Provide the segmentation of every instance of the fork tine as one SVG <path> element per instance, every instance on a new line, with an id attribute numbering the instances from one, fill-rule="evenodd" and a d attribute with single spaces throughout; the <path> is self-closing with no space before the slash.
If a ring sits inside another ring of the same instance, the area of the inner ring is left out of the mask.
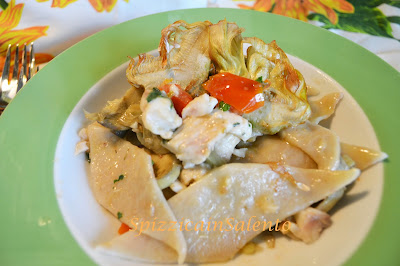
<path id="1" fill-rule="evenodd" d="M 26 44 L 24 44 L 22 56 L 22 66 L 21 71 L 23 74 L 23 79 L 24 85 L 27 79 L 26 75 L 27 67 L 27 49 Z"/>
<path id="2" fill-rule="evenodd" d="M 25 66 L 23 65 L 22 65 L 18 80 L 17 91 L 18 93 L 19 91 L 23 86 L 25 82 L 24 81 L 25 73 L 24 75 L 25 70 Z"/>
<path id="3" fill-rule="evenodd" d="M 17 81 L 18 77 L 19 60 L 19 44 L 16 45 L 16 46 L 14 62 L 12 78 L 11 83 L 15 83 Z"/>
<path id="4" fill-rule="evenodd" d="M 17 44 L 15 50 L 14 66 L 12 70 L 10 66 L 11 58 L 11 45 L 8 46 L 6 57 L 4 65 L 4 69 L 0 81 L 0 107 L 4 107 L 14 98 L 16 94 L 37 71 L 39 68 L 35 64 L 34 47 L 32 42 L 28 48 L 26 44 L 21 48 L 22 49 L 21 68 L 19 72 L 19 65 L 20 61 L 19 52 L 20 48 Z M 11 82 L 9 82 L 9 76 L 11 70 L 12 74 Z M 29 57 L 28 54 L 27 49 L 29 49 Z"/>
<path id="5" fill-rule="evenodd" d="M 0 80 L 0 94 L 1 96 L 2 88 L 3 86 L 8 85 L 9 70 L 10 66 L 11 56 L 11 45 L 10 43 L 7 49 L 7 52 L 5 62 L 4 64 L 2 76 Z"/>
<path id="6" fill-rule="evenodd" d="M 28 80 L 32 77 L 34 73 L 33 72 L 35 67 L 35 63 L 34 48 L 34 44 L 35 43 L 31 42 L 30 51 L 30 53 L 28 65 L 29 65 L 28 69 L 28 73 L 27 80 Z"/>

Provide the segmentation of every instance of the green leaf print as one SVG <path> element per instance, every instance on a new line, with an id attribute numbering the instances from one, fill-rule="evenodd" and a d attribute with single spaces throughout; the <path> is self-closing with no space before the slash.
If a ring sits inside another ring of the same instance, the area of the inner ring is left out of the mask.
<path id="1" fill-rule="evenodd" d="M 394 38 L 392 34 L 392 29 L 389 21 L 385 15 L 378 9 L 365 6 L 355 6 L 355 12 L 351 14 L 339 13 L 338 14 L 339 19 L 336 25 L 332 24 L 327 18 L 319 14 L 310 14 L 308 17 L 309 20 L 316 20 L 324 23 L 323 28 L 330 29 L 339 29 L 347 31 L 354 32 L 366 33 L 371 35 L 387 37 Z M 365 2 L 372 1 L 372 0 L 368 0 Z"/>
<path id="2" fill-rule="evenodd" d="M 400 24 L 400 16 L 390 16 L 392 17 L 387 17 L 388 21 L 392 23 Z"/>
<path id="3" fill-rule="evenodd" d="M 0 8 L 4 10 L 8 7 L 8 3 L 4 0 L 0 0 Z"/>

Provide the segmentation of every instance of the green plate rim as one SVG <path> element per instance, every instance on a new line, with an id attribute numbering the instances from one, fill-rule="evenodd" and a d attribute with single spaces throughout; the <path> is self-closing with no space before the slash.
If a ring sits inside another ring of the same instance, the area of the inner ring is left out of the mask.
<path id="1" fill-rule="evenodd" d="M 86 91 L 107 73 L 127 61 L 127 57 L 152 50 L 158 45 L 161 29 L 172 22 L 181 19 L 191 22 L 205 20 L 216 22 L 225 18 L 246 29 L 244 36 L 256 36 L 267 41 L 275 40 L 285 51 L 312 64 L 331 76 L 352 94 L 368 116 L 375 130 L 383 150 L 389 154 L 390 159 L 384 163 L 385 174 L 383 196 L 378 214 L 371 230 L 359 248 L 345 264 L 350 265 L 400 265 L 400 230 L 395 230 L 400 217 L 397 194 L 400 190 L 400 179 L 395 177 L 399 170 L 399 138 L 396 133 L 400 130 L 400 120 L 395 117 L 400 113 L 400 106 L 397 102 L 400 97 L 400 73 L 371 52 L 344 38 L 325 30 L 300 21 L 268 13 L 246 10 L 218 8 L 205 8 L 171 11 L 147 16 L 128 21 L 97 33 L 69 48 L 53 60 L 28 82 L 0 118 L 0 171 L 3 183 L 0 187 L 0 196 L 4 211 L 0 229 L 3 240 L 0 246 L 0 265 L 81 265 L 94 264 L 75 242 L 64 222 L 57 203 L 53 180 L 54 155 L 59 134 L 70 112 Z"/>

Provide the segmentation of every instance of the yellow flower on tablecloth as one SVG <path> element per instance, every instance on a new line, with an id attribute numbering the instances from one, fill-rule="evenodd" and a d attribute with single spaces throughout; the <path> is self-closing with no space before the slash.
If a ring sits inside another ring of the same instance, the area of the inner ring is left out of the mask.
<path id="1" fill-rule="evenodd" d="M 101 12 L 105 11 L 108 12 L 112 11 L 118 0 L 88 0 L 88 1 L 97 12 Z M 52 4 L 51 7 L 55 7 L 62 8 L 78 0 L 52 0 Z M 51 0 L 35 0 L 38 2 L 46 2 Z M 130 0 L 125 0 L 123 1 L 127 2 Z"/>
<path id="2" fill-rule="evenodd" d="M 13 30 L 19 23 L 20 21 L 24 5 L 24 4 L 15 5 L 15 0 L 11 0 L 6 9 L 0 12 L 0 73 L 3 67 L 5 55 L 9 44 L 13 45 L 14 48 L 16 44 L 22 45 L 25 43 L 29 44 L 30 43 L 45 35 L 48 28 L 48 26 L 36 26 L 23 29 Z M 46 54 L 35 54 L 36 61 L 39 63 L 43 63 L 51 60 L 53 56 Z"/>
<path id="3" fill-rule="evenodd" d="M 52 3 L 51 7 L 54 7 L 63 8 L 70 4 L 74 2 L 78 0 L 53 0 Z M 46 2 L 51 0 L 35 0 L 38 2 Z"/>
<path id="4" fill-rule="evenodd" d="M 4 32 L 5 32 L 17 26 L 21 17 L 24 4 L 19 4 L 15 7 L 15 0 L 12 0 L 9 5 L 8 8 L 0 13 L 0 35 Z"/>
<path id="5" fill-rule="evenodd" d="M 118 0 L 88 0 L 90 3 L 94 8 L 97 12 L 101 12 L 105 11 L 110 12 L 114 7 Z M 130 0 L 125 0 L 123 1 L 127 2 Z"/>
<path id="6" fill-rule="evenodd" d="M 338 20 L 338 16 L 335 10 L 342 13 L 354 13 L 354 6 L 350 3 L 345 0 L 257 0 L 253 6 L 249 6 L 241 4 L 237 5 L 241 8 L 246 9 L 252 9 L 260 11 L 269 12 L 295 18 L 300 20 L 307 21 L 307 16 L 310 12 L 321 14 L 328 18 L 332 24 L 337 24 Z"/>

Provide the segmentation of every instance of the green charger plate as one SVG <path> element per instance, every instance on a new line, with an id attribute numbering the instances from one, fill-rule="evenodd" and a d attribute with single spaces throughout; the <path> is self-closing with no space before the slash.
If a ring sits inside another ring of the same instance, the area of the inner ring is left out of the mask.
<path id="1" fill-rule="evenodd" d="M 326 30 L 292 19 L 267 13 L 233 9 L 193 9 L 162 13 L 131 20 L 100 32 L 80 42 L 67 50 L 53 60 L 35 76 L 28 83 L 7 108 L 0 118 L 0 174 L 1 178 L 0 193 L 2 213 L 1 223 L 0 265 L 87 265 L 94 264 L 74 240 L 64 222 L 57 203 L 53 180 L 53 162 L 57 141 L 62 128 L 71 111 L 86 91 L 108 72 L 127 61 L 127 56 L 149 51 L 158 45 L 161 29 L 172 22 L 182 19 L 190 22 L 209 20 L 215 23 L 224 18 L 246 28 L 245 36 L 256 36 L 265 40 L 275 39 L 285 51 L 310 63 L 327 73 L 348 90 L 361 106 L 373 125 L 383 150 L 389 154 L 390 160 L 385 163 L 385 176 L 383 197 L 378 215 L 370 232 L 357 251 L 345 264 L 352 265 L 400 265 L 400 233 L 397 224 L 400 219 L 399 202 L 400 187 L 399 142 L 400 120 L 400 73 L 376 56 L 358 45 Z"/>

